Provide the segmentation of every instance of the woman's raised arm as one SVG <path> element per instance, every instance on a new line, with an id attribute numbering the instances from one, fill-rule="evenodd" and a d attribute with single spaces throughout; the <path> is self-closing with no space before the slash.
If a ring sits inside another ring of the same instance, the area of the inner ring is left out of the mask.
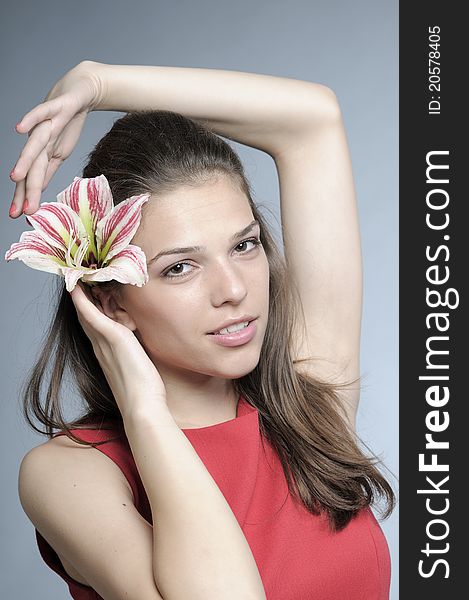
<path id="1" fill-rule="evenodd" d="M 261 150 L 275 156 L 304 131 L 305 120 L 311 121 L 311 115 L 315 113 L 319 124 L 328 110 L 334 110 L 334 95 L 327 87 L 305 81 L 244 72 L 199 68 L 105 64 L 92 61 L 83 61 L 64 75 L 50 90 L 44 101 L 25 114 L 16 127 L 17 133 L 30 133 L 10 178 L 18 185 L 15 191 L 13 217 L 20 216 L 25 197 L 29 202 L 24 212 L 31 214 L 37 210 L 42 192 L 59 166 L 71 153 L 77 142 L 87 115 L 92 110 L 132 111 L 161 109 L 179 112 L 190 118 L 205 121 L 216 133 Z"/>
<path id="2" fill-rule="evenodd" d="M 102 86 L 95 110 L 113 110 L 132 111 L 158 108 L 182 113 L 187 117 L 204 121 L 218 134 L 266 152 L 273 156 L 284 149 L 284 143 L 293 141 L 296 136 L 303 133 L 306 120 L 310 121 L 312 114 L 316 115 L 318 124 L 330 110 L 334 110 L 334 94 L 330 89 L 320 84 L 299 80 L 253 73 L 215 69 L 153 66 L 97 65 L 97 74 L 102 69 L 100 79 Z"/>

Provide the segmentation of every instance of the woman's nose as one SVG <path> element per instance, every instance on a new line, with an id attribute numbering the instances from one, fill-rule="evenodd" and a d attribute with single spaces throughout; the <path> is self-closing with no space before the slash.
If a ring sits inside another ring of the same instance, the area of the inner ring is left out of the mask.
<path id="1" fill-rule="evenodd" d="M 210 272 L 210 286 L 213 305 L 220 305 L 227 301 L 237 303 L 241 302 L 247 294 L 247 287 L 241 272 L 241 268 L 235 265 L 224 262 L 216 265 Z"/>

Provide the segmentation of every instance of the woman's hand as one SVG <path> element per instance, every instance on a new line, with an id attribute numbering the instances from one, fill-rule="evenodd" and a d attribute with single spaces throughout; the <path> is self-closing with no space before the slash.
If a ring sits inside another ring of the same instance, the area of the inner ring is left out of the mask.
<path id="1" fill-rule="evenodd" d="M 44 101 L 25 114 L 16 126 L 17 133 L 28 133 L 28 139 L 10 176 L 16 184 L 13 201 L 10 210 L 10 217 L 17 217 L 23 213 L 32 215 L 39 207 L 41 192 L 45 190 L 52 177 L 62 163 L 72 152 L 78 140 L 88 113 L 96 107 L 100 98 L 102 86 L 99 76 L 99 63 L 84 60 L 59 79 L 48 93 Z"/>
<path id="2" fill-rule="evenodd" d="M 76 309 L 79 322 L 91 342 L 96 356 L 112 391 L 124 420 L 131 415 L 151 415 L 153 410 L 159 410 L 163 405 L 167 410 L 165 386 L 155 366 L 132 331 L 125 326 L 106 316 L 102 310 L 99 300 L 92 297 L 91 293 L 79 282 L 70 294 Z"/>

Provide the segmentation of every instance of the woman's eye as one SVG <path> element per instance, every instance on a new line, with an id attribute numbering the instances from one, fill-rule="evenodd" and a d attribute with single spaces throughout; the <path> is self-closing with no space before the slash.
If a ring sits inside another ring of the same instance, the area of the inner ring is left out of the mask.
<path id="1" fill-rule="evenodd" d="M 255 245 L 254 246 L 254 247 L 258 246 L 262 243 L 261 242 L 258 238 L 250 238 L 252 239 L 245 240 L 238 245 L 237 248 L 238 248 L 241 246 L 250 242 Z"/>
<path id="2" fill-rule="evenodd" d="M 181 270 L 180 271 L 180 267 L 186 266 L 191 267 L 190 263 L 184 262 L 180 262 L 163 272 L 163 276 L 167 278 L 178 278 L 185 277 L 188 273 Z M 241 251 L 236 253 L 242 254 L 247 253 L 252 250 L 258 246 L 260 246 L 262 242 L 257 238 L 250 238 L 252 239 L 245 240 L 236 246 L 237 249 L 243 247 Z M 247 250 L 245 245 L 251 243 L 255 246 L 249 250 Z"/>
<path id="3" fill-rule="evenodd" d="M 184 265 L 191 266 L 190 264 L 183 262 L 179 263 L 178 263 L 164 272 L 163 274 L 165 277 L 172 278 L 178 277 L 185 276 L 185 272 L 178 270 L 178 268 Z M 170 273 L 173 272 L 173 274 Z"/>

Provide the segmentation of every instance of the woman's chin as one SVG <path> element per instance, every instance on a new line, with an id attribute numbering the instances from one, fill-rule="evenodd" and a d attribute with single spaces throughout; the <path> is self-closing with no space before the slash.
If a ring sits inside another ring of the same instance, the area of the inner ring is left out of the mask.
<path id="1" fill-rule="evenodd" d="M 227 361 L 219 365 L 218 373 L 214 373 L 214 375 L 225 379 L 238 379 L 247 375 L 255 369 L 259 362 L 259 352 L 253 357 L 239 357 L 235 360 L 231 361 Z"/>

